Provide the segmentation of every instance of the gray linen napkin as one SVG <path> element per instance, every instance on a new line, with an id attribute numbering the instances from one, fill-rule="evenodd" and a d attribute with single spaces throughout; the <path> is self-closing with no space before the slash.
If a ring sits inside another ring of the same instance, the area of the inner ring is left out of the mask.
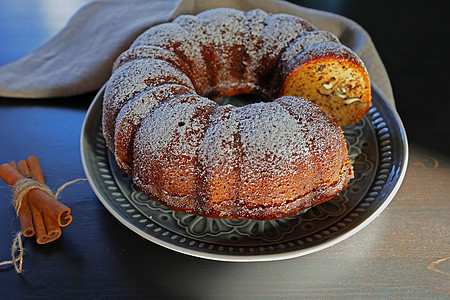
<path id="1" fill-rule="evenodd" d="M 80 9 L 57 35 L 46 44 L 22 58 L 0 68 L 0 97 L 41 98 L 70 96 L 100 89 L 110 76 L 113 63 L 117 56 L 128 48 L 138 35 L 153 25 L 168 21 L 182 14 L 196 14 L 204 10 L 219 7 L 229 7 L 244 10 L 259 8 L 271 13 L 286 13 L 299 16 L 309 21 L 320 29 L 332 32 L 346 45 L 355 51 L 364 61 L 374 84 L 383 92 L 394 108 L 395 105 L 391 85 L 385 68 L 370 37 L 364 29 L 353 21 L 339 15 L 302 7 L 282 0 L 131 0 L 127 1 L 115 0 L 93 1 Z"/>

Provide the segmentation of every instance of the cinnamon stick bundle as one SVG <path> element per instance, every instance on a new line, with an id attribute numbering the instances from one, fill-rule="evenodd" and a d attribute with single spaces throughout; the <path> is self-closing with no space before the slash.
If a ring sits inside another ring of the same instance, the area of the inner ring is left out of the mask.
<path id="1" fill-rule="evenodd" d="M 0 177 L 16 191 L 19 190 L 17 197 L 21 199 L 15 199 L 16 210 L 21 224 L 21 229 L 24 236 L 29 237 L 35 235 L 37 243 L 42 244 L 48 243 L 55 240 L 61 236 L 61 227 L 69 225 L 72 220 L 71 212 L 70 208 L 58 201 L 45 184 L 44 177 L 39 163 L 36 157 L 32 156 L 26 160 L 22 160 L 17 163 L 13 162 L 6 164 L 0 165 Z M 19 195 L 22 187 L 24 195 Z M 35 180 L 25 182 L 27 178 Z M 17 188 L 16 184 L 20 185 Z"/>

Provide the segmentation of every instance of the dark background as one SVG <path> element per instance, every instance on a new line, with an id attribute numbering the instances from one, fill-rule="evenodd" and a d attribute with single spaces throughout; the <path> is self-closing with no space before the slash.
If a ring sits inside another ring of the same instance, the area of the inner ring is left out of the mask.
<path id="1" fill-rule="evenodd" d="M 359 23 L 370 35 L 384 63 L 391 80 L 397 109 L 406 129 L 409 142 L 430 148 L 442 154 L 450 154 L 450 99 L 449 95 L 450 77 L 448 69 L 450 65 L 450 33 L 450 18 L 446 12 L 449 3 L 445 1 L 394 1 L 384 0 L 372 1 L 364 0 L 360 1 L 310 0 L 306 1 L 296 0 L 291 2 L 304 6 L 332 12 L 345 16 Z"/>

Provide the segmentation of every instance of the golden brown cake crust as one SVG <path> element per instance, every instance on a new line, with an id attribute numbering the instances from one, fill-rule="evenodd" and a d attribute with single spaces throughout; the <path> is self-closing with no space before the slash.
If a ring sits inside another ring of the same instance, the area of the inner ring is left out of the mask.
<path id="1" fill-rule="evenodd" d="M 151 198 L 175 210 L 216 218 L 245 218 L 268 220 L 289 216 L 330 199 L 346 187 L 353 175 L 342 130 L 322 109 L 300 95 L 288 95 L 304 81 L 301 74 L 328 61 L 353 70 L 361 82 L 367 80 L 364 66 L 350 50 L 342 46 L 333 34 L 320 31 L 303 19 L 285 14 L 269 14 L 259 9 L 246 12 L 230 9 L 214 9 L 192 16 L 180 16 L 172 22 L 155 26 L 146 31 L 115 61 L 113 74 L 106 87 L 103 110 L 103 128 L 106 141 L 120 167 L 128 173 L 139 188 Z M 229 105 L 220 106 L 212 99 L 240 93 L 264 93 L 274 101 L 266 103 L 256 103 L 240 107 Z M 325 83 L 314 78 L 312 71 L 310 85 L 302 87 L 301 92 L 317 91 Z M 312 49 L 324 42 L 340 56 Z M 345 110 L 349 106 L 341 104 L 340 109 Z M 320 106 L 325 105 L 320 101 L 313 99 Z M 339 115 L 330 113 L 334 119 Z M 284 96 L 274 100 L 276 95 Z M 359 89 L 368 92 L 366 87 Z"/>

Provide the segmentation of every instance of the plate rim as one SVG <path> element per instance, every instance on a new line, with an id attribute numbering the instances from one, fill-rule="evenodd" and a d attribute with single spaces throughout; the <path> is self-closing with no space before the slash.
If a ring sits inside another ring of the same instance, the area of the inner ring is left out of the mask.
<path id="1" fill-rule="evenodd" d="M 375 209 L 369 216 L 356 226 L 338 236 L 330 239 L 317 245 L 310 246 L 304 249 L 278 253 L 251 255 L 246 254 L 236 255 L 221 254 L 198 251 L 170 243 L 148 234 L 131 222 L 123 218 L 110 204 L 108 200 L 104 199 L 104 196 L 95 184 L 94 177 L 87 162 L 87 139 L 85 133 L 91 117 L 92 119 L 92 113 L 98 106 L 102 106 L 102 99 L 106 86 L 106 82 L 95 96 L 86 113 L 83 123 L 80 136 L 80 146 L 81 158 L 84 171 L 90 185 L 99 200 L 112 215 L 124 225 L 132 231 L 146 239 L 156 244 L 168 249 L 195 257 L 219 261 L 236 262 L 251 262 L 274 261 L 289 259 L 306 255 L 316 252 L 335 245 L 340 242 L 352 236 L 364 228 L 380 215 L 393 199 L 397 193 L 404 179 L 406 173 L 409 156 L 409 148 L 405 128 L 396 110 L 388 101 L 379 88 L 372 84 L 372 90 L 380 96 L 380 98 L 389 109 L 395 120 L 402 138 L 401 143 L 404 150 L 402 162 L 400 162 L 400 172 L 398 178 L 391 191 L 386 197 L 382 204 Z"/>

